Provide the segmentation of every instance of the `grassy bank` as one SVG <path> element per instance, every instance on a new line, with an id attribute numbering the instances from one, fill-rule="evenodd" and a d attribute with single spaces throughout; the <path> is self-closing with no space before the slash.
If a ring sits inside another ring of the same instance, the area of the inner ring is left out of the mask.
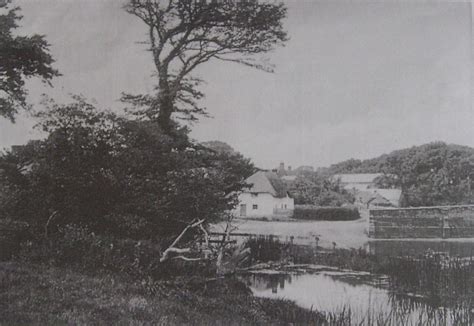
<path id="1" fill-rule="evenodd" d="M 135 283 L 117 276 L 87 276 L 67 269 L 48 267 L 22 263 L 6 262 L 0 264 L 0 325 L 39 324 L 88 324 L 141 325 L 152 324 L 156 325 L 183 324 L 215 325 L 228 324 L 232 325 L 243 324 L 321 324 L 322 318 L 320 314 L 303 309 L 288 301 L 254 298 L 242 284 L 231 280 L 220 280 L 205 282 L 191 280 L 186 283 L 159 282 L 152 285 L 143 282 Z"/>

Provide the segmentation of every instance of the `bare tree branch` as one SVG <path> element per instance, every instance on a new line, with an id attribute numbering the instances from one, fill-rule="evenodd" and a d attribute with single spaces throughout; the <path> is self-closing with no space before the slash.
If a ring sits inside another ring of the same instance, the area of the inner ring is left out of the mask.
<path id="1" fill-rule="evenodd" d="M 186 226 L 183 230 L 173 242 L 163 253 L 160 259 L 160 262 L 163 262 L 167 260 L 170 253 L 186 253 L 190 252 L 190 248 L 181 249 L 176 247 L 178 243 L 186 233 L 188 230 L 199 226 L 203 224 L 206 221 L 203 219 L 192 223 Z"/>

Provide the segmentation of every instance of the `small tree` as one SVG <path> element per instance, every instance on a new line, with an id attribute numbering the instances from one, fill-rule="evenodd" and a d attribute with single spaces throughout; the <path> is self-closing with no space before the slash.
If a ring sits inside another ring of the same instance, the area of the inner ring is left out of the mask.
<path id="1" fill-rule="evenodd" d="M 352 204 L 354 201 L 354 197 L 340 185 L 340 181 L 329 176 L 322 175 L 316 172 L 312 172 L 299 175 L 295 181 L 290 187 L 290 191 L 294 199 L 296 204 L 326 206 L 341 206 L 345 204 Z"/>
<path id="2" fill-rule="evenodd" d="M 148 41 L 158 76 L 157 96 L 140 96 L 125 95 L 123 99 L 145 107 L 143 114 L 152 119 L 157 119 L 164 131 L 169 132 L 172 128 L 172 113 L 182 113 L 186 119 L 196 119 L 196 115 L 205 113 L 205 109 L 199 106 L 197 102 L 204 96 L 196 87 L 201 82 L 190 74 L 199 66 L 213 59 L 235 62 L 271 72 L 271 67 L 264 60 L 256 61 L 254 55 L 268 52 L 287 41 L 287 36 L 282 27 L 282 20 L 287 15 L 284 4 L 262 3 L 255 1 L 208 1 L 186 0 L 130 0 L 125 7 L 126 11 L 142 20 L 148 28 Z"/>
<path id="3" fill-rule="evenodd" d="M 49 82 L 55 76 L 59 75 L 58 71 L 52 68 L 53 59 L 48 51 L 49 44 L 46 41 L 43 36 L 35 34 L 31 36 L 14 36 L 13 32 L 18 26 L 18 22 L 22 17 L 18 15 L 19 7 L 9 8 L 10 0 L 0 1 L 0 10 L 7 12 L 4 14 L 0 15 L 0 115 L 13 121 L 20 107 L 27 108 L 26 98 L 27 92 L 24 86 L 26 79 L 33 77 L 39 77 L 45 82 Z"/>

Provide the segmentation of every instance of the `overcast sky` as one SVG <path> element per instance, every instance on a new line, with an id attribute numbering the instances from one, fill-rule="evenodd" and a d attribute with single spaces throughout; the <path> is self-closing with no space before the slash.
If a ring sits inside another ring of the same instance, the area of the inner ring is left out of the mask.
<path id="1" fill-rule="evenodd" d="M 305 165 L 323 166 L 350 158 L 370 158 L 393 150 L 436 140 L 474 146 L 474 111 L 472 107 L 471 65 L 472 47 L 471 7 L 469 2 L 427 1 L 288 1 L 289 12 L 285 25 L 291 39 L 286 47 L 278 49 L 268 56 L 276 66 L 276 73 L 270 74 L 229 63 L 212 62 L 197 72 L 207 83 L 203 88 L 207 97 L 204 102 L 213 118 L 202 120 L 193 127 L 192 136 L 198 140 L 221 140 L 227 142 L 261 167 L 270 168 L 283 161 L 292 166 Z M 150 55 L 139 42 L 146 39 L 144 26 L 136 19 L 123 11 L 118 0 L 16 0 L 23 10 L 22 32 L 45 34 L 62 76 L 54 81 L 54 88 L 45 87 L 37 82 L 29 82 L 31 102 L 36 102 L 42 92 L 65 102 L 69 93 L 82 94 L 104 108 L 114 109 L 121 106 L 117 101 L 121 92 L 142 93 L 151 92 L 153 68 Z M 30 129 L 34 123 L 29 117 L 21 117 L 15 125 L 0 119 L 0 148 L 23 143 L 38 135 Z"/>

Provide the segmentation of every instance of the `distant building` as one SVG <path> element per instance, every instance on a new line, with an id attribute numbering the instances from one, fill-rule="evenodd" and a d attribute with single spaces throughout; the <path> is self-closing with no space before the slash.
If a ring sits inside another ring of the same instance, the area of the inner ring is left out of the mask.
<path id="1" fill-rule="evenodd" d="M 308 172 L 315 172 L 314 167 L 310 166 L 301 166 L 295 169 L 294 169 L 289 165 L 286 169 L 285 167 L 285 163 L 281 162 L 278 167 L 272 170 L 273 172 L 277 173 L 280 177 L 285 176 L 295 176 Z"/>
<path id="2" fill-rule="evenodd" d="M 361 174 L 338 174 L 334 175 L 334 179 L 339 179 L 342 186 L 347 190 L 365 190 L 376 187 L 375 182 L 375 178 L 382 176 L 382 173 L 375 173 L 365 174 L 359 173 Z"/>
<path id="3" fill-rule="evenodd" d="M 386 189 L 373 188 L 365 190 L 356 190 L 353 192 L 355 199 L 355 204 L 361 207 L 370 209 L 370 208 L 393 207 L 400 207 L 401 197 L 402 193 L 400 189 Z"/>
<path id="4" fill-rule="evenodd" d="M 375 179 L 383 175 L 380 173 L 360 173 L 358 174 L 338 174 L 334 175 L 334 179 L 339 179 L 342 186 L 354 195 L 356 204 L 364 208 L 387 207 L 399 207 L 402 193 L 400 189 L 379 189 L 375 183 Z"/>
<path id="5" fill-rule="evenodd" d="M 237 216 L 243 218 L 258 218 L 265 217 L 270 219 L 274 217 L 287 216 L 292 216 L 294 209 L 294 199 L 289 197 L 287 187 L 284 181 L 274 172 L 260 171 L 247 178 L 246 183 L 253 185 L 250 189 L 244 191 L 239 197 L 239 204 L 233 213 Z"/>
<path id="6" fill-rule="evenodd" d="M 285 165 L 284 162 L 281 162 L 275 172 L 276 172 L 277 175 L 281 177 L 286 175 L 291 174 L 291 165 L 288 170 L 285 169 Z"/>

